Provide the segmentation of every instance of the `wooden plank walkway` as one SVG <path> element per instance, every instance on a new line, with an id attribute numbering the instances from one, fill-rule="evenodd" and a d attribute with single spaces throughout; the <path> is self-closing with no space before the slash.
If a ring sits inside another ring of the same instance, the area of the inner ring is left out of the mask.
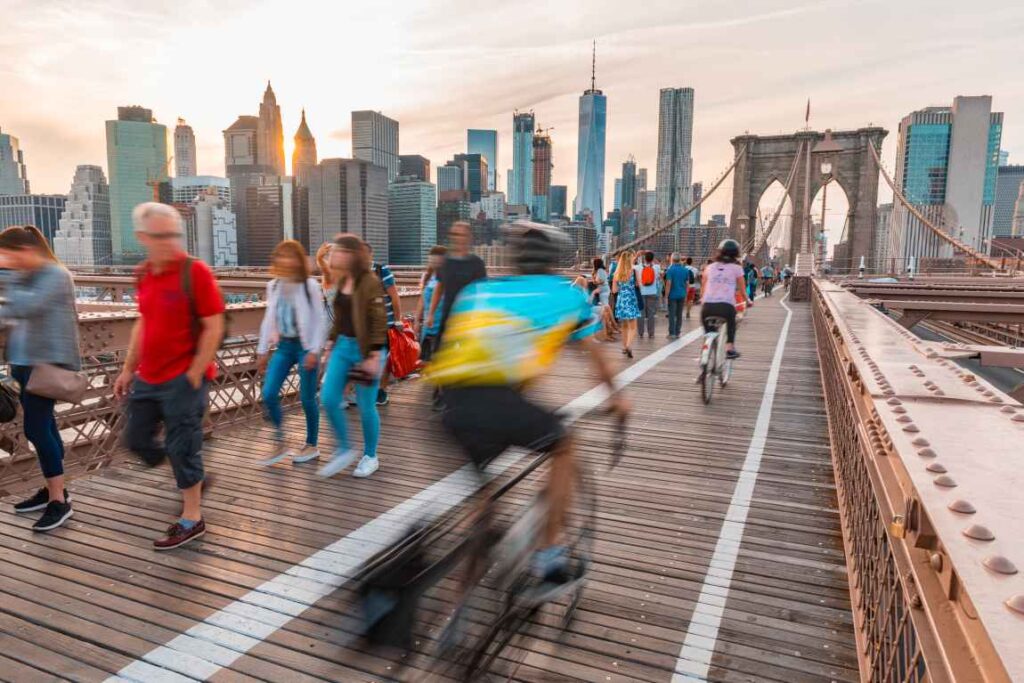
<path id="1" fill-rule="evenodd" d="M 814 339 L 807 304 L 794 304 L 764 450 L 732 571 L 711 565 L 752 437 L 785 312 L 776 298 L 758 304 L 740 330 L 741 359 L 729 387 L 705 407 L 693 382 L 699 340 L 667 356 L 631 384 L 627 393 L 634 405 L 626 455 L 616 471 L 604 473 L 612 425 L 595 411 L 577 422 L 577 437 L 585 457 L 600 473 L 596 561 L 575 622 L 565 636 L 543 623 L 532 630 L 533 638 L 509 652 L 509 680 L 672 681 L 687 636 L 704 635 L 686 652 L 708 661 L 708 681 L 851 681 L 857 679 L 852 623 Z M 72 483 L 76 517 L 64 528 L 48 535 L 32 535 L 32 516 L 15 516 L 6 504 L 0 511 L 0 680 L 103 680 L 124 670 L 135 680 L 381 681 L 394 678 L 399 667 L 378 653 L 361 652 L 352 635 L 359 626 L 349 585 L 315 592 L 316 571 L 293 568 L 346 535 L 356 542 L 369 523 L 459 470 L 464 461 L 444 436 L 427 404 L 425 386 L 397 387 L 382 414 L 381 470 L 367 481 L 344 477 L 319 481 L 313 465 L 261 468 L 255 461 L 270 448 L 269 429 L 257 423 L 218 434 L 206 446 L 207 466 L 219 479 L 205 502 L 209 532 L 199 543 L 170 553 L 155 553 L 149 544 L 178 511 L 178 497 L 167 469 L 150 470 L 130 461 Z M 251 591 L 265 585 L 279 586 L 304 608 L 270 628 L 260 624 L 226 644 L 222 629 L 214 644 L 196 627 L 227 614 L 248 614 Z M 544 402 L 563 406 L 593 388 L 582 357 L 570 350 L 536 391 Z M 716 599 L 723 606 L 717 624 L 690 622 Z M 661 338 L 637 342 L 637 363 L 667 344 Z M 290 433 L 301 439 L 301 414 L 287 416 Z M 144 656 L 168 669 L 150 665 L 125 669 Z M 325 432 L 323 451 L 333 445 Z M 417 680 L 415 668 L 402 677 Z"/>

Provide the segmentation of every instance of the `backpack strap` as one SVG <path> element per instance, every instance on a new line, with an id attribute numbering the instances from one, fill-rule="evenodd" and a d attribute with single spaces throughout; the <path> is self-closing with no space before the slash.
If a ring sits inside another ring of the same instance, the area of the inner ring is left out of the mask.
<path id="1" fill-rule="evenodd" d="M 198 313 L 193 288 L 193 282 L 192 267 L 196 259 L 191 256 L 186 256 L 182 267 L 181 278 L 181 287 L 187 299 L 188 303 L 191 320 L 191 328 L 194 338 L 198 339 L 200 335 L 201 324 Z"/>

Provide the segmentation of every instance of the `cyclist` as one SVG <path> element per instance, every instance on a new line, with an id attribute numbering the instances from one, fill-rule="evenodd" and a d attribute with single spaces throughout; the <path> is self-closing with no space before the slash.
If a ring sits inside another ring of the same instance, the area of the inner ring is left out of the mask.
<path id="1" fill-rule="evenodd" d="M 788 263 L 782 270 L 782 276 L 785 290 L 788 291 L 793 273 L 793 272 Z"/>
<path id="2" fill-rule="evenodd" d="M 512 224 L 511 246 L 517 275 L 480 281 L 468 285 L 453 304 L 444 335 L 427 374 L 427 379 L 442 388 L 446 397 L 443 423 L 479 470 L 512 445 L 550 453 L 551 467 L 546 486 L 548 515 L 542 536 L 542 547 L 535 550 L 530 569 L 543 586 L 571 582 L 570 557 L 561 532 L 573 486 L 575 469 L 574 442 L 556 413 L 529 400 L 522 389 L 547 372 L 563 346 L 576 340 L 586 349 L 598 376 L 614 392 L 613 368 L 591 337 L 598 328 L 584 290 L 573 286 L 552 271 L 557 266 L 563 234 L 550 226 L 521 221 Z M 611 410 L 623 414 L 629 409 L 623 398 L 612 393 Z"/>
<path id="3" fill-rule="evenodd" d="M 735 340 L 737 317 L 737 301 L 747 302 L 746 287 L 746 280 L 743 267 L 739 264 L 740 248 L 738 242 L 732 239 L 725 239 L 720 243 L 715 260 L 705 267 L 702 277 L 702 298 L 701 318 L 705 332 L 711 331 L 707 319 L 714 317 L 724 319 L 727 325 L 726 340 L 726 353 L 728 358 L 733 359 L 739 358 L 740 354 L 735 347 Z"/>
<path id="4" fill-rule="evenodd" d="M 773 267 L 767 262 L 761 269 L 762 292 L 767 296 L 771 296 L 775 278 L 775 272 Z"/>

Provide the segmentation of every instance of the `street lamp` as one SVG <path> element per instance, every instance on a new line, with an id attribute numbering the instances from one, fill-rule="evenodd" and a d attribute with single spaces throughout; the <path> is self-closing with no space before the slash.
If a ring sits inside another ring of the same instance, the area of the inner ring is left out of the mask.
<path id="1" fill-rule="evenodd" d="M 821 213 L 820 232 L 818 241 L 819 261 L 819 273 L 823 272 L 826 255 L 825 232 L 826 228 L 825 223 L 827 199 L 827 187 L 832 178 L 832 164 L 831 160 L 826 158 L 820 164 L 820 170 L 824 180 L 822 188 L 823 197 Z"/>

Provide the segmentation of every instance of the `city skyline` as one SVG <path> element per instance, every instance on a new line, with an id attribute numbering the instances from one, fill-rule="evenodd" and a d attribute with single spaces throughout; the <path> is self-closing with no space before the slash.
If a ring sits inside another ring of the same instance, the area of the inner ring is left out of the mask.
<path id="1" fill-rule="evenodd" d="M 315 121 L 323 157 L 351 157 L 349 114 L 362 108 L 380 111 L 402 123 L 402 153 L 422 154 L 437 164 L 464 149 L 466 128 L 496 129 L 501 150 L 511 150 L 510 112 L 533 109 L 552 133 L 557 147 L 552 179 L 575 195 L 577 94 L 589 83 L 591 40 L 596 39 L 601 61 L 601 87 L 609 97 L 607 162 L 615 165 L 632 153 L 648 169 L 655 165 L 659 89 L 684 84 L 696 90 L 693 180 L 711 182 L 732 157 L 728 139 L 747 130 L 764 135 L 801 128 L 806 98 L 811 97 L 811 126 L 820 129 L 878 124 L 893 132 L 904 114 L 927 105 L 948 102 L 955 94 L 990 94 L 1007 117 L 1003 138 L 1012 162 L 1024 156 L 1024 92 L 1012 58 L 1024 11 L 1011 5 L 979 13 L 948 3 L 827 2 L 811 5 L 776 1 L 752 13 L 737 2 L 717 3 L 696 13 L 684 4 L 658 7 L 625 22 L 595 8 L 566 31 L 543 26 L 526 38 L 492 40 L 493 28 L 510 19 L 506 10 L 484 13 L 461 1 L 425 9 L 414 16 L 382 7 L 374 15 L 333 8 L 310 29 L 304 14 L 274 2 L 252 9 L 230 3 L 218 11 L 252 41 L 302 25 L 318 35 L 341 21 L 360 34 L 388 28 L 397 36 L 371 60 L 362 59 L 343 89 L 323 88 L 316 69 L 302 70 L 302 60 L 285 52 L 251 56 L 227 78 L 170 88 L 171 76 L 230 58 L 236 37 L 201 38 L 219 28 L 191 21 L 188 0 L 171 10 L 147 9 L 112 0 L 90 18 L 90 30 L 70 32 L 68 41 L 52 42 L 74 19 L 46 0 L 32 4 L 32 18 L 0 42 L 6 96 L 0 104 L 0 126 L 20 138 L 35 192 L 64 192 L 77 164 L 103 164 L 102 123 L 115 107 L 134 102 L 152 109 L 161 123 L 185 117 L 196 132 L 199 175 L 224 175 L 221 133 L 252 101 L 268 79 L 274 82 L 286 132 L 296 130 L 303 106 Z M 836 26 L 869 38 L 837 50 Z M 344 55 L 365 53 L 368 38 L 343 47 Z M 882 157 L 892 165 L 896 136 L 889 136 Z M 615 173 L 606 168 L 605 196 L 611 198 Z M 184 51 L 184 44 L 218 45 L 216 49 Z M 720 214 L 726 207 L 715 197 L 709 209 Z M 121 44 L 114 40 L 130 33 L 136 38 Z M 14 0 L 13 17 L 25 0 Z M 291 140 L 286 138 L 286 158 L 291 157 Z M 956 36 L 943 28 L 956 24 Z M 314 34 L 305 44 L 319 45 Z"/>

